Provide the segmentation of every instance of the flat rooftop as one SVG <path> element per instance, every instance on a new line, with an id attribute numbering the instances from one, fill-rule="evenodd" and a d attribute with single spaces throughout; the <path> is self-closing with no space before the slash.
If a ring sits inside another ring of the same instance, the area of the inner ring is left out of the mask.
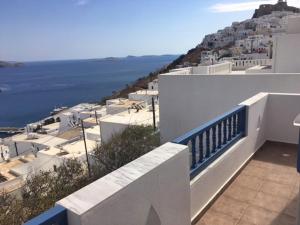
<path id="1" fill-rule="evenodd" d="M 85 154 L 85 148 L 84 141 L 82 140 L 78 140 L 65 145 L 64 145 L 60 147 L 51 147 L 51 148 L 39 151 L 40 154 L 42 154 L 50 156 L 56 156 L 62 158 L 74 158 L 79 157 Z M 97 143 L 96 141 L 86 139 L 87 149 L 88 152 L 90 152 L 96 147 Z"/>
<path id="2" fill-rule="evenodd" d="M 56 136 L 40 134 L 34 133 L 37 138 L 33 139 L 28 139 L 28 138 L 27 134 L 24 133 L 22 134 L 12 136 L 12 140 L 15 141 L 21 141 L 37 143 L 42 144 L 48 145 L 52 146 L 60 144 L 66 141 L 65 139 L 54 137 Z"/>
<path id="3" fill-rule="evenodd" d="M 85 129 L 85 133 L 91 133 L 89 134 L 93 133 L 92 134 L 100 135 L 100 128 L 98 124 L 97 126 L 95 126 Z"/>
<path id="4" fill-rule="evenodd" d="M 31 154 L 24 155 L 21 157 L 15 157 L 14 159 L 10 159 L 10 161 L 8 162 L 4 162 L 0 163 L 0 172 L 7 180 L 11 180 L 15 178 L 16 176 L 13 174 L 9 172 L 14 168 L 32 161 L 35 159 L 34 155 L 30 153 Z"/>
<path id="5" fill-rule="evenodd" d="M 155 96 L 159 94 L 158 90 L 150 90 L 144 89 L 146 90 L 139 90 L 135 92 L 129 94 L 145 95 L 150 95 L 153 96 L 151 95 Z"/>
<path id="6" fill-rule="evenodd" d="M 47 130 L 51 130 L 58 129 L 60 124 L 59 122 L 56 122 L 51 124 L 45 125 L 44 125 L 41 127 Z"/>
<path id="7" fill-rule="evenodd" d="M 75 138 L 80 136 L 81 134 L 82 129 L 80 127 L 76 127 L 61 133 L 57 135 L 57 139 L 58 138 L 64 139 L 71 140 Z"/>
<path id="8" fill-rule="evenodd" d="M 28 139 L 28 135 L 26 133 L 22 133 L 22 134 L 15 135 L 11 137 L 11 140 L 14 141 L 18 142 L 18 141 L 22 142 L 26 142 L 33 143 L 42 144 L 48 146 L 55 146 L 63 143 L 66 142 L 66 139 L 61 138 L 50 135 L 40 134 L 34 133 L 34 136 L 37 138 L 32 139 Z"/>
<path id="9" fill-rule="evenodd" d="M 95 117 L 91 117 L 84 119 L 83 122 L 97 124 L 97 121 Z M 98 120 L 99 120 L 99 119 L 98 118 Z"/>
<path id="10" fill-rule="evenodd" d="M 97 104 L 85 103 L 81 103 L 79 104 L 74 106 L 69 109 L 70 111 L 74 110 L 72 111 L 76 110 L 74 111 L 81 110 L 89 110 L 101 108 L 101 106 Z"/>
<path id="11" fill-rule="evenodd" d="M 132 100 L 120 98 L 119 99 L 115 99 L 107 100 L 107 106 L 113 106 L 118 107 L 116 106 L 125 107 L 129 107 L 133 105 L 134 104 L 140 104 L 144 102 L 142 101 Z"/>
<path id="12" fill-rule="evenodd" d="M 299 193 L 299 175 L 296 170 L 297 152 L 297 146 L 289 144 L 270 142 L 266 142 L 266 144 L 259 150 L 248 164 L 244 168 L 240 173 L 210 207 L 202 217 L 195 225 L 287 225 L 295 225 L 296 222 Z"/>
<path id="13" fill-rule="evenodd" d="M 100 118 L 100 123 L 102 122 L 115 123 L 122 124 L 141 125 L 152 125 L 153 121 L 153 112 L 146 109 L 139 110 L 137 113 L 135 109 L 131 109 L 130 112 L 126 111 L 116 114 L 107 116 Z M 156 109 L 155 113 L 156 117 L 156 121 L 159 122 L 159 108 L 156 104 Z"/>
<path id="14" fill-rule="evenodd" d="M 84 142 L 83 140 L 80 140 L 73 142 L 69 144 L 63 146 L 63 150 L 64 150 L 75 157 L 80 155 L 85 154 L 85 149 Z M 88 140 L 88 139 L 86 140 L 87 150 L 88 152 L 92 151 L 96 146 L 97 145 L 96 141 Z"/>

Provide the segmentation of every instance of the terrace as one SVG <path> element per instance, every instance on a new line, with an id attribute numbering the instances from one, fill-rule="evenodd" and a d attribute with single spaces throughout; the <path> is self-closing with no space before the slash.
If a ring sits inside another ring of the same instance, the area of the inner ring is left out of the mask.
<path id="1" fill-rule="evenodd" d="M 293 122 L 300 111 L 300 95 L 294 94 L 260 93 L 241 103 L 232 110 L 214 119 L 174 140 L 173 143 L 167 143 L 149 153 L 100 179 L 58 202 L 57 206 L 29 222 L 25 225 L 50 224 L 55 222 L 60 225 L 91 225 L 100 223 L 105 225 L 112 224 L 143 224 L 150 225 L 155 224 L 186 225 L 190 224 L 205 225 L 231 224 L 236 225 L 248 224 L 259 225 L 296 224 L 298 201 L 299 182 L 296 168 L 297 156 L 297 148 L 299 129 L 293 126 Z"/>
<path id="2" fill-rule="evenodd" d="M 298 202 L 299 180 L 299 176 L 295 168 L 297 156 L 297 146 L 293 145 L 276 142 L 266 142 L 245 167 L 233 180 L 210 206 L 208 210 L 201 215 L 201 219 L 195 224 L 200 225 L 218 225 L 222 224 L 231 225 L 254 225 L 258 224 L 269 225 L 289 225 L 296 224 Z"/>

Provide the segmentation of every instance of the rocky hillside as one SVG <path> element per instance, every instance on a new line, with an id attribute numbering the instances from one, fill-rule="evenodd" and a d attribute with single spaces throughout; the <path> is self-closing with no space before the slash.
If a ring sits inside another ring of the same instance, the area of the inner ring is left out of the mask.
<path id="1" fill-rule="evenodd" d="M 271 5 L 273 4 L 267 4 L 259 5 L 261 6 L 257 9 L 256 9 L 254 14 L 252 18 L 258 18 L 262 16 L 270 14 L 275 11 L 285 11 L 297 13 L 300 13 L 300 9 L 295 7 L 288 6 L 287 2 L 282 1 L 284 0 L 279 0 L 277 4 Z"/>
<path id="2" fill-rule="evenodd" d="M 201 52 L 209 50 L 213 50 L 217 51 L 222 50 L 228 50 L 232 44 L 227 45 L 221 48 L 217 47 L 218 48 L 207 48 L 202 46 L 204 45 L 202 43 L 198 45 L 194 48 L 190 50 L 185 54 L 180 56 L 175 60 L 173 62 L 157 71 L 151 73 L 147 76 L 139 79 L 131 85 L 127 85 L 123 90 L 116 91 L 110 96 L 108 96 L 102 99 L 101 103 L 105 103 L 105 100 L 115 98 L 123 97 L 127 98 L 128 94 L 130 93 L 147 87 L 148 82 L 150 82 L 155 79 L 157 79 L 158 74 L 165 73 L 172 69 L 175 69 L 179 65 L 189 65 L 198 64 L 201 56 Z M 274 11 L 286 11 L 291 12 L 300 13 L 300 9 L 293 7 L 288 6 L 286 2 L 279 0 L 278 4 L 272 5 L 262 5 L 254 12 L 253 18 L 261 17 L 270 14 Z M 246 29 L 254 29 L 251 27 L 247 26 L 249 20 L 243 22 L 246 24 Z"/>

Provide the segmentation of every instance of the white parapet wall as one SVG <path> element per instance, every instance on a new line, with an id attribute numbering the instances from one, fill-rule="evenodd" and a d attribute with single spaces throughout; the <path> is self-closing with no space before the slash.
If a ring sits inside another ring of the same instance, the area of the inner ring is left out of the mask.
<path id="1" fill-rule="evenodd" d="M 275 37 L 274 45 L 277 47 L 275 48 L 274 49 L 273 71 L 277 73 L 286 72 L 300 71 L 300 62 L 299 58 L 300 46 L 300 34 L 288 34 L 284 35 Z"/>
<path id="2" fill-rule="evenodd" d="M 276 73 L 300 71 L 300 62 L 299 58 L 300 46 L 300 16 L 295 17 L 289 17 L 288 24 L 288 30 L 286 34 L 277 36 L 274 37 L 273 62 L 273 69 Z"/>
<path id="3" fill-rule="evenodd" d="M 272 59 L 251 59 L 247 60 L 232 60 L 233 67 L 231 67 L 235 70 L 244 70 L 252 67 L 255 66 L 259 65 L 270 66 L 272 65 Z"/>
<path id="4" fill-rule="evenodd" d="M 248 98 L 255 95 L 260 92 L 272 92 L 295 93 L 300 93 L 300 74 L 262 74 L 257 75 L 213 75 L 215 76 L 207 75 L 197 76 L 175 75 L 176 76 L 163 75 L 159 75 L 160 104 L 160 132 L 163 142 L 171 141 L 192 129 L 218 116 L 231 109 L 238 104 Z"/>
<path id="5" fill-rule="evenodd" d="M 187 146 L 179 145 L 171 143 L 167 143 L 98 180 L 56 203 L 68 209 L 68 225 L 168 225 L 190 225 L 190 188 L 188 150 Z"/>
<path id="6" fill-rule="evenodd" d="M 300 112 L 300 94 L 288 93 L 270 93 L 268 97 L 267 117 L 267 121 L 268 127 L 267 125 L 266 139 L 272 141 L 276 141 L 295 144 L 298 144 L 299 130 L 293 126 L 293 122 L 296 117 Z"/>
<path id="7" fill-rule="evenodd" d="M 230 62 L 223 62 L 221 63 L 220 63 L 212 65 L 200 65 L 196 67 L 192 67 L 191 75 L 192 74 L 197 75 L 201 74 L 206 75 L 210 75 L 221 74 L 230 73 L 232 70 L 232 63 Z"/>

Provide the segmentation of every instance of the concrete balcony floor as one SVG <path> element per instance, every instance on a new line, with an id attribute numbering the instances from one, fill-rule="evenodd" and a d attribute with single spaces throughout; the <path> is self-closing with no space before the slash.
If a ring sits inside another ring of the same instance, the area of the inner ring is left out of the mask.
<path id="1" fill-rule="evenodd" d="M 262 148 L 258 151 L 250 161 L 233 181 L 215 201 L 196 224 L 199 225 L 295 225 L 296 221 L 299 187 L 299 176 L 296 170 L 297 146 L 289 144 L 270 142 L 266 142 Z"/>

